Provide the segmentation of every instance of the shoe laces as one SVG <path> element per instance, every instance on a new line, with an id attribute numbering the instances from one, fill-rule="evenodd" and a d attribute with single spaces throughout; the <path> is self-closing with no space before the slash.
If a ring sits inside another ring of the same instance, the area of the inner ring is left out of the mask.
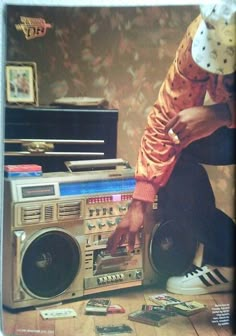
<path id="1" fill-rule="evenodd" d="M 198 266 L 192 265 L 191 270 L 187 271 L 185 274 L 186 277 L 193 276 L 197 274 L 199 273 L 197 272 L 202 272 L 203 270 L 203 268 Z"/>

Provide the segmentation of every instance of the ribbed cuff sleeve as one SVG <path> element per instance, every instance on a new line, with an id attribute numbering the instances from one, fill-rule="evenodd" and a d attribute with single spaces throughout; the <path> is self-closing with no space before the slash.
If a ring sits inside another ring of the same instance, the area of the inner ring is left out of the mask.
<path id="1" fill-rule="evenodd" d="M 147 202 L 153 202 L 158 190 L 158 187 L 155 185 L 145 181 L 137 181 L 135 189 L 133 194 L 133 198 L 136 199 Z"/>

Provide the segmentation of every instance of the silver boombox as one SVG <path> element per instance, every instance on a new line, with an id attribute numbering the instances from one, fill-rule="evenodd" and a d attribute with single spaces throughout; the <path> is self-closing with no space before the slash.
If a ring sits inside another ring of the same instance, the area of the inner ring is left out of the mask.
<path id="1" fill-rule="evenodd" d="M 192 260 L 195 252 L 195 241 L 189 246 L 189 239 L 185 228 L 181 230 L 181 225 L 173 220 L 161 221 L 160 211 L 157 207 L 157 201 L 150 205 L 150 209 L 147 213 L 143 226 L 136 238 L 134 250 L 129 253 L 126 243 L 117 248 L 115 255 L 109 254 L 106 248 L 108 238 L 115 229 L 127 211 L 130 203 L 135 185 L 134 170 L 123 159 L 73 161 L 65 162 L 69 172 L 44 173 L 42 177 L 12 178 L 5 179 L 4 194 L 3 263 L 3 304 L 10 308 L 21 308 L 29 306 L 40 306 L 77 298 L 100 292 L 137 286 L 154 284 L 164 276 L 183 272 Z"/>
<path id="2" fill-rule="evenodd" d="M 148 251 L 141 233 L 137 237 L 133 252 L 128 252 L 126 243 L 117 249 L 116 254 L 111 256 L 106 250 L 107 239 L 127 211 L 135 185 L 134 172 L 127 162 L 120 159 L 108 160 L 95 160 L 66 162 L 69 172 L 45 173 L 42 177 L 12 178 L 5 178 L 4 202 L 3 283 L 3 305 L 12 308 L 19 308 L 30 306 L 43 305 L 105 291 L 143 285 L 147 274 L 146 283 L 150 283 L 156 280 L 156 273 L 147 259 Z M 146 238 L 151 237 L 147 232 Z"/>

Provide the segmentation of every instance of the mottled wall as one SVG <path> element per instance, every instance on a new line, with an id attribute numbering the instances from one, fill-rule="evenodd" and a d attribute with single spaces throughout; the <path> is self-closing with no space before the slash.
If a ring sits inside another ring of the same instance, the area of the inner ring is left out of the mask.
<path id="1" fill-rule="evenodd" d="M 8 11 L 7 30 L 8 34 L 7 47 L 7 61 L 33 61 L 37 63 L 38 73 L 39 101 L 40 105 L 49 105 L 54 99 L 64 96 L 98 96 L 107 98 L 111 106 L 119 107 L 118 142 L 118 149 L 117 156 L 126 159 L 134 166 L 136 160 L 138 148 L 148 112 L 157 95 L 160 86 L 186 28 L 193 18 L 198 15 L 198 8 L 193 6 L 144 7 L 120 8 L 81 8 L 31 7 L 9 6 Z M 212 182 L 216 191 L 217 199 L 226 212 L 232 213 L 232 195 L 234 191 L 232 184 L 232 168 L 221 168 L 211 171 Z M 20 23 L 20 16 L 37 17 L 43 18 L 52 25 L 44 37 L 31 40 L 26 40 L 22 31 L 15 30 L 15 23 Z"/>

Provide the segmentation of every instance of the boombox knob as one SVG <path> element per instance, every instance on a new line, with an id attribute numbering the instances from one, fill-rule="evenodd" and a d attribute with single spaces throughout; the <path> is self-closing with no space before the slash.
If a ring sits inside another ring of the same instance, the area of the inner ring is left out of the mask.
<path id="1" fill-rule="evenodd" d="M 143 275 L 142 271 L 137 271 L 136 274 L 136 279 L 142 279 Z"/>

